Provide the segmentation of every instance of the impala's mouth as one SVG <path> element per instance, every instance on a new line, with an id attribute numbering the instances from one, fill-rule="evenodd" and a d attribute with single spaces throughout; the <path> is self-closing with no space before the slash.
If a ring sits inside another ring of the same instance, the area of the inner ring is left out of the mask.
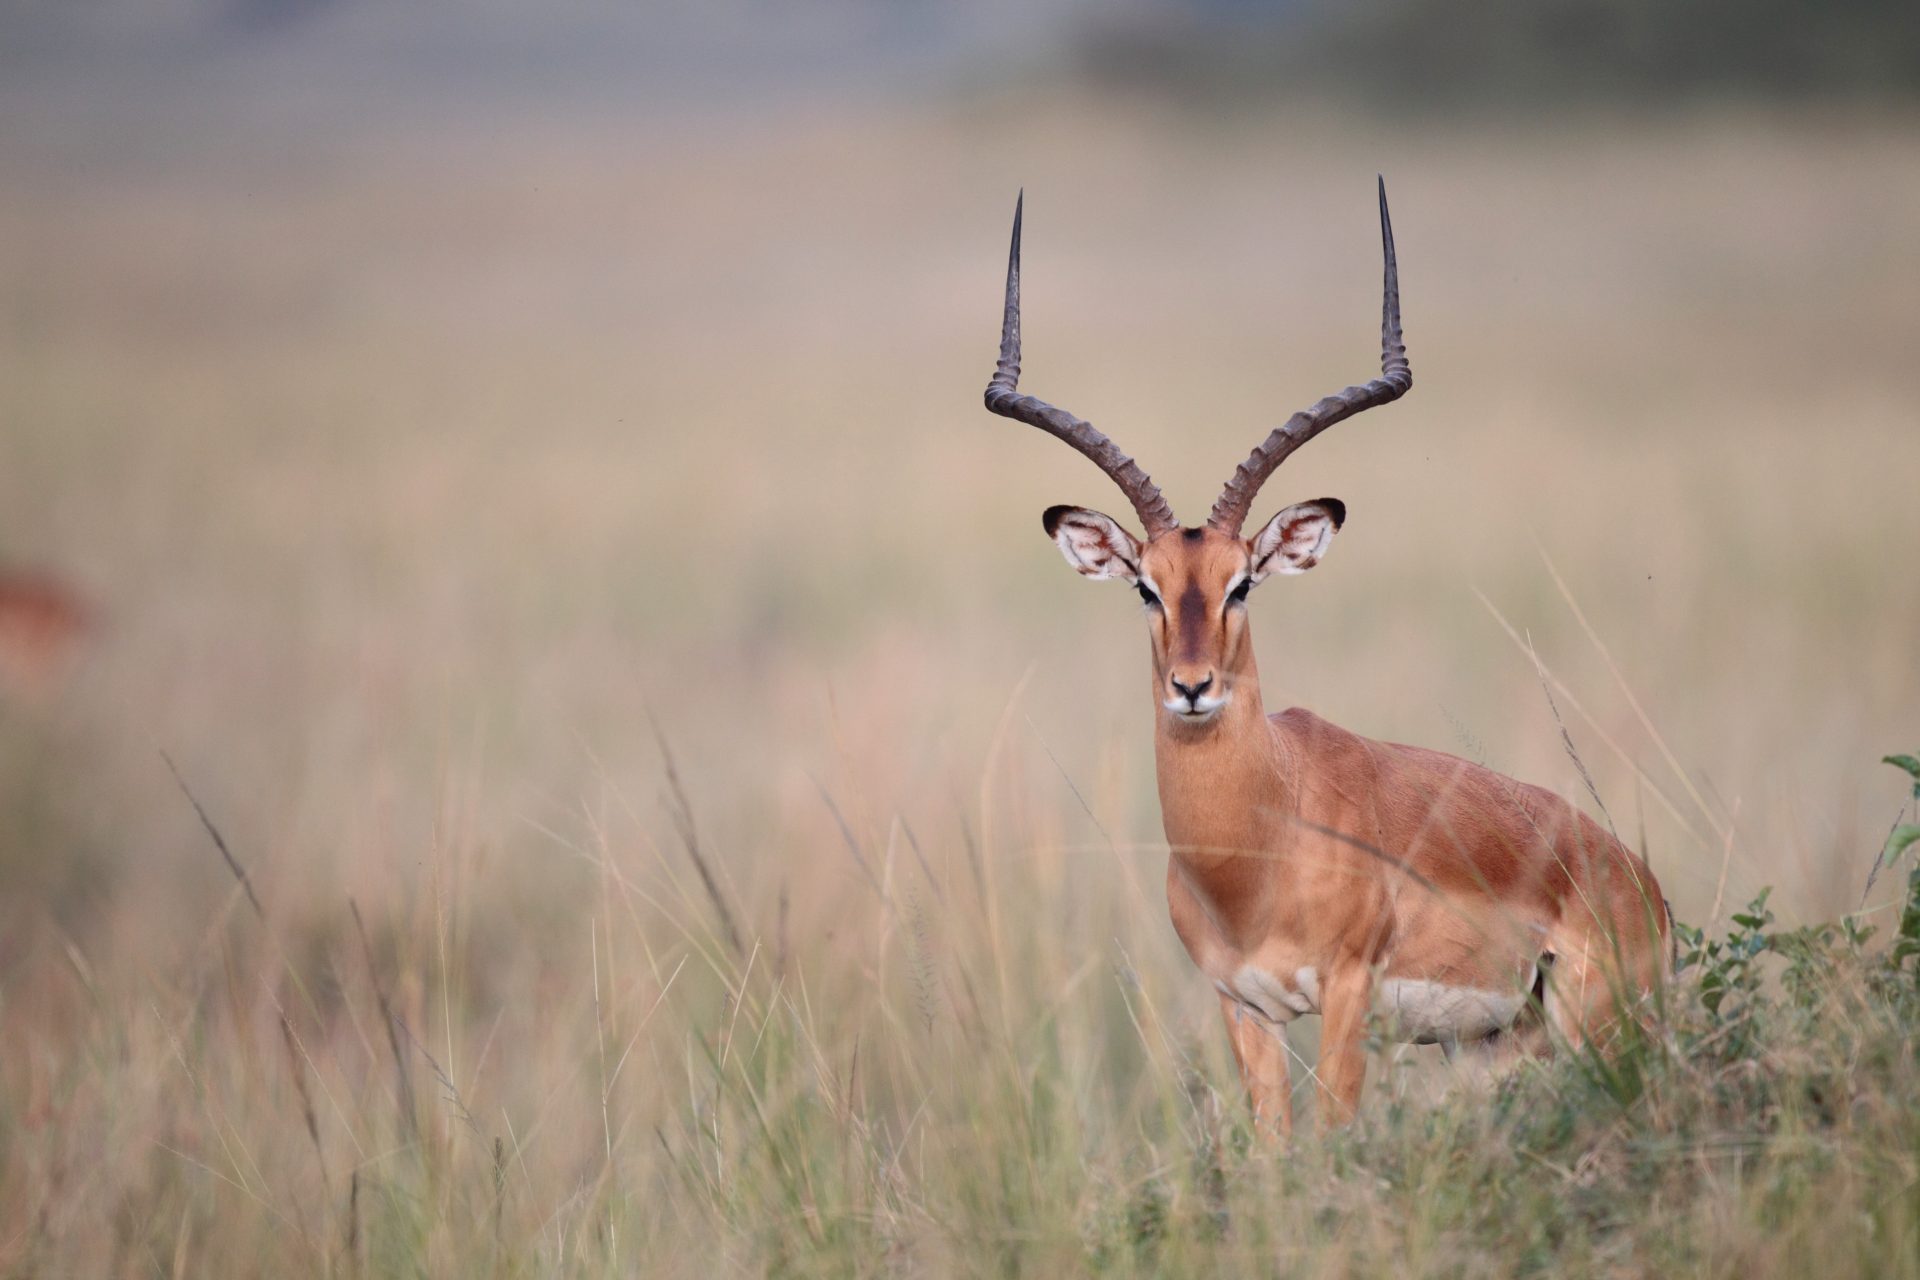
<path id="1" fill-rule="evenodd" d="M 1204 695 L 1196 699 L 1170 698 L 1163 703 L 1163 708 L 1182 722 L 1193 725 L 1200 725 L 1211 721 L 1228 702 L 1231 695 L 1222 694 L 1215 696 Z"/>

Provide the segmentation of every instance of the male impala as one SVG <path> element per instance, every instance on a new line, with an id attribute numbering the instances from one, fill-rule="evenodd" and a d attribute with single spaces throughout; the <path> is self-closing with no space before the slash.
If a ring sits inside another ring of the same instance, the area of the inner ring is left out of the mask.
<path id="1" fill-rule="evenodd" d="M 1271 432 L 1229 479 L 1204 526 L 1182 528 L 1148 474 L 1089 423 L 1020 392 L 1020 204 L 1015 213 L 999 362 L 984 397 L 990 411 L 1047 431 L 1092 459 L 1126 494 L 1144 526 L 1144 541 L 1095 510 L 1055 505 L 1043 523 L 1070 565 L 1086 578 L 1127 582 L 1144 600 L 1152 653 L 1158 787 L 1170 852 L 1167 887 L 1173 924 L 1193 961 L 1214 982 L 1259 1126 L 1290 1132 L 1291 1106 L 1284 1024 L 1308 1012 L 1324 1017 L 1319 1069 L 1323 1115 L 1335 1123 L 1352 1117 L 1362 1089 L 1369 1018 L 1413 1043 L 1545 1043 L 1544 1021 L 1572 1043 L 1600 1033 L 1661 975 L 1669 922 L 1654 877 L 1638 858 L 1558 796 L 1440 752 L 1363 738 L 1297 707 L 1268 717 L 1262 703 L 1246 606 L 1249 590 L 1271 576 L 1303 573 L 1320 562 L 1345 518 L 1344 504 L 1328 497 L 1285 507 L 1248 539 L 1240 531 L 1261 485 L 1294 450 L 1341 419 L 1401 397 L 1412 384 L 1401 331 L 1395 254 L 1383 183 L 1379 194 L 1385 268 L 1381 378 L 1324 399 Z"/>

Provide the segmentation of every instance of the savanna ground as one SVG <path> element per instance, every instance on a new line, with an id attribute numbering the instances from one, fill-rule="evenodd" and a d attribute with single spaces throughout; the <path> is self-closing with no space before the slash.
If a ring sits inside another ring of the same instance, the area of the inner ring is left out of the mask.
<path id="1" fill-rule="evenodd" d="M 1879 757 L 1920 745 L 1916 298 L 1920 123 L 1735 114 L 1520 127 L 1364 124 L 1303 109 L 1205 117 L 1113 101 L 1037 100 L 903 112 L 449 127 L 269 141 L 245 125 L 60 146 L 19 127 L 0 154 L 0 554 L 67 573 L 103 621 L 64 692 L 0 708 L 0 1256 L 16 1275 L 582 1275 L 754 1273 L 1883 1274 L 1920 1273 L 1920 1086 L 1911 962 L 1891 967 L 1906 868 L 1862 884 L 1909 789 Z M 1273 1153 L 1252 1145 L 1212 993 L 1191 970 L 1165 918 L 1143 643 L 1132 597 L 1073 579 L 1038 530 L 1048 503 L 1124 504 L 1081 458 L 982 409 L 1014 190 L 1027 186 L 1027 379 L 1139 453 L 1190 520 L 1269 424 L 1371 369 L 1377 329 L 1376 169 L 1393 195 L 1416 391 L 1294 458 L 1256 512 L 1326 492 L 1353 515 L 1319 571 L 1263 589 L 1253 606 L 1269 707 L 1301 703 L 1366 734 L 1443 747 L 1587 800 L 1561 721 L 1623 838 L 1645 850 L 1681 917 L 1731 941 L 1681 976 L 1664 1024 L 1611 1060 L 1560 1060 L 1487 1095 L 1445 1090 L 1433 1050 L 1383 1052 L 1358 1126 Z M 1781 927 L 1852 917 L 1874 940 L 1763 945 L 1729 914 L 1766 884 Z M 166 766 L 164 750 L 250 877 L 257 911 Z"/>

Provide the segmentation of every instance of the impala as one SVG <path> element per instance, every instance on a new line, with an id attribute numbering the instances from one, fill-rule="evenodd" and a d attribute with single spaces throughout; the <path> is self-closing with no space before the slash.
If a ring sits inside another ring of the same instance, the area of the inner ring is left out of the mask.
<path id="1" fill-rule="evenodd" d="M 1287 505 L 1248 538 L 1241 531 L 1260 487 L 1292 452 L 1335 423 L 1404 395 L 1412 381 L 1401 330 L 1395 251 L 1383 182 L 1379 196 L 1384 265 L 1381 377 L 1323 399 L 1273 430 L 1229 478 L 1204 525 L 1183 528 L 1146 472 L 1089 423 L 1019 391 L 1021 200 L 1015 209 L 999 360 L 984 397 L 987 409 L 1052 434 L 1091 459 L 1126 494 L 1145 530 L 1142 538 L 1096 510 L 1058 505 L 1044 512 L 1043 526 L 1071 567 L 1089 579 L 1123 581 L 1141 596 L 1151 645 L 1158 791 L 1170 853 L 1166 884 L 1173 925 L 1191 959 L 1214 984 L 1258 1128 L 1284 1134 L 1293 1127 L 1285 1025 L 1306 1013 L 1324 1019 L 1316 1080 L 1328 1122 L 1350 1120 L 1362 1093 L 1369 1026 L 1408 1042 L 1544 1053 L 1551 1031 L 1573 1045 L 1604 1034 L 1663 974 L 1670 918 L 1647 866 L 1560 796 L 1442 752 L 1363 738 L 1298 707 L 1269 716 L 1263 705 L 1249 623 L 1248 592 L 1271 577 L 1301 574 L 1319 564 L 1346 518 L 1344 503 L 1329 497 Z"/>
<path id="2" fill-rule="evenodd" d="M 37 573 L 0 570 L 0 698 L 9 695 L 28 700 L 45 699 L 57 689 L 92 624 L 89 610 L 72 591 L 52 577 Z"/>

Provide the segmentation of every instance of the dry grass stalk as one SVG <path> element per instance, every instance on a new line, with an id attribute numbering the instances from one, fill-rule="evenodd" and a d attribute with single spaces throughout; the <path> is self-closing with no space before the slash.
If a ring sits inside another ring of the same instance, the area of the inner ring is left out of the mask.
<path id="1" fill-rule="evenodd" d="M 160 754 L 182 793 L 189 801 L 204 828 L 212 839 L 230 872 L 243 890 L 257 918 L 264 923 L 264 909 L 248 874 L 231 850 L 222 834 L 192 791 L 172 758 L 164 749 Z"/>
<path id="2" fill-rule="evenodd" d="M 733 911 L 702 845 L 692 805 L 684 786 L 664 731 L 649 712 L 649 718 L 660 752 L 672 802 L 673 819 L 683 846 L 698 875 L 730 948 L 738 959 L 746 959 L 746 948 Z"/>
<path id="3" fill-rule="evenodd" d="M 411 1082 L 400 1040 L 400 1022 L 389 1001 L 384 985 L 381 981 L 371 941 L 356 901 L 350 897 L 349 905 L 388 1042 L 396 1080 L 397 1100 L 407 1134 L 416 1140 L 419 1134 L 417 1112 Z"/>

